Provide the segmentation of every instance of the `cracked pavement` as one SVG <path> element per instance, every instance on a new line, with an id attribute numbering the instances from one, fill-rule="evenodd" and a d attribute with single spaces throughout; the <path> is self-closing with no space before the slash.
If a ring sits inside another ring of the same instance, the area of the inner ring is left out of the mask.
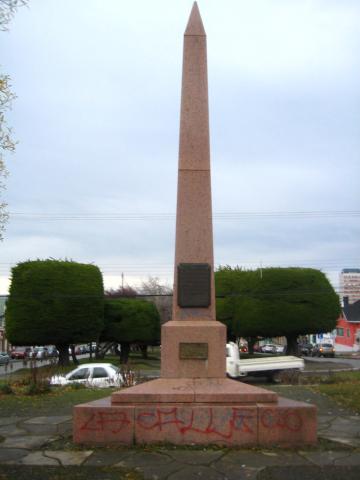
<path id="1" fill-rule="evenodd" d="M 349 480 L 360 478 L 360 415 L 356 415 L 337 405 L 329 398 L 297 386 L 284 388 L 280 386 L 270 388 L 290 398 L 315 403 L 318 407 L 318 430 L 319 442 L 318 446 L 293 449 L 238 448 L 161 446 L 112 447 L 75 446 L 72 442 L 72 415 L 61 415 L 21 417 L 17 416 L 0 417 L 0 480 L 30 478 L 38 479 L 57 478 L 62 479 L 75 477 L 80 480 L 102 479 L 167 480 L 190 480 L 204 477 L 208 480 L 256 479 L 267 480 L 287 478 L 304 480 L 305 478 L 330 480 L 345 478 Z"/>

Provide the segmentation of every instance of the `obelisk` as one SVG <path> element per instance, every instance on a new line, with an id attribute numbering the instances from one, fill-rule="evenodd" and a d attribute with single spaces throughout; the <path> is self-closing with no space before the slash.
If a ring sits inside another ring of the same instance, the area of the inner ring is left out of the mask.
<path id="1" fill-rule="evenodd" d="M 162 326 L 161 338 L 161 378 L 156 379 L 114 392 L 110 397 L 74 406 L 74 442 L 85 444 L 140 444 L 164 442 L 176 444 L 263 445 L 293 445 L 316 442 L 316 408 L 308 404 L 280 398 L 274 392 L 226 378 L 225 371 L 226 355 L 225 351 L 226 327 L 215 319 L 215 305 L 210 167 L 208 98 L 206 54 L 206 37 L 198 8 L 195 2 L 185 33 L 184 43 L 178 182 L 173 319 Z"/>
<path id="2" fill-rule="evenodd" d="M 226 331 L 224 326 L 215 320 L 215 300 L 212 216 L 209 129 L 206 35 L 196 1 L 192 9 L 184 35 L 179 154 L 174 281 L 173 310 L 173 319 L 162 327 L 162 359 L 161 376 L 166 378 L 183 377 L 225 377 L 225 351 Z"/>

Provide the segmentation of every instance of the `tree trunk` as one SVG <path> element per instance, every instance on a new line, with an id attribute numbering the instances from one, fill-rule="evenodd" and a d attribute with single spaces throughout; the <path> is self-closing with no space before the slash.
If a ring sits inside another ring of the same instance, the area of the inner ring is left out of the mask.
<path id="1" fill-rule="evenodd" d="M 146 345 L 140 345 L 140 349 L 141 353 L 143 359 L 147 359 L 148 357 L 148 352 L 147 350 L 148 346 Z"/>
<path id="2" fill-rule="evenodd" d="M 119 361 L 121 364 L 121 352 L 119 346 L 119 344 L 115 344 L 114 349 L 114 353 L 119 356 Z"/>
<path id="3" fill-rule="evenodd" d="M 257 340 L 257 338 L 255 337 L 247 337 L 248 347 L 248 353 L 250 354 L 254 354 L 254 346 Z"/>
<path id="4" fill-rule="evenodd" d="M 130 350 L 130 344 L 128 343 L 120 343 L 121 352 L 120 353 L 120 362 L 123 364 L 127 364 L 128 362 Z"/>
<path id="5" fill-rule="evenodd" d="M 76 356 L 75 351 L 75 345 L 71 345 L 70 347 L 71 351 L 71 355 L 73 362 L 75 365 L 79 365 L 79 362 Z"/>
<path id="6" fill-rule="evenodd" d="M 287 345 L 286 354 L 289 355 L 298 355 L 298 350 L 297 335 L 295 334 L 288 334 L 290 335 L 286 335 Z"/>
<path id="7" fill-rule="evenodd" d="M 70 364 L 69 357 L 69 345 L 67 344 L 60 344 L 62 345 L 56 344 L 56 348 L 58 351 L 59 352 L 58 363 L 59 366 L 66 366 Z"/>
<path id="8" fill-rule="evenodd" d="M 116 343 L 114 342 L 106 342 L 102 344 L 98 344 L 98 346 L 96 352 L 96 358 L 99 359 L 104 359 L 105 356 L 108 351 L 112 348 L 116 346 Z M 120 356 L 120 351 L 116 352 L 115 353 Z"/>

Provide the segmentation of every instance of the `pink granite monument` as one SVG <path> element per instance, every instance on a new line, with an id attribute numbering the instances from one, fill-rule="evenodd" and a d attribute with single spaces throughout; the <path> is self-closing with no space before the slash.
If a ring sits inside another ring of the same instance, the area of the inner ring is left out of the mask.
<path id="1" fill-rule="evenodd" d="M 173 310 L 173 319 L 162 326 L 161 378 L 115 392 L 108 398 L 76 406 L 74 410 L 74 439 L 75 443 L 122 444 L 168 442 L 174 444 L 266 445 L 294 445 L 316 442 L 316 406 L 280 398 L 273 392 L 226 378 L 226 327 L 215 319 L 215 303 L 210 163 L 206 36 L 198 6 L 194 3 L 184 37 L 177 209 Z"/>

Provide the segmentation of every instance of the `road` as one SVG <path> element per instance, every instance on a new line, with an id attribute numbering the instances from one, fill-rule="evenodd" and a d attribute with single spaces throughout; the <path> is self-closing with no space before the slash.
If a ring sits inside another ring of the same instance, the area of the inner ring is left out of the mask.
<path id="1" fill-rule="evenodd" d="M 0 378 L 15 372 L 23 368 L 30 368 L 30 361 L 27 361 L 25 365 L 23 361 L 24 360 L 10 360 L 10 362 L 7 367 L 4 365 L 0 365 Z M 38 360 L 37 362 L 37 366 L 41 366 L 49 364 L 53 359 L 48 359 L 50 360 Z M 89 356 L 88 354 L 85 354 L 81 355 L 77 355 L 78 360 L 79 359 L 88 358 Z M 75 369 L 75 364 L 74 367 Z"/>
<path id="2" fill-rule="evenodd" d="M 306 362 L 311 365 L 312 362 L 321 363 L 339 363 L 343 365 L 347 365 L 352 368 L 360 370 L 360 358 L 356 359 L 344 358 L 343 357 L 329 358 L 305 357 Z M 0 378 L 10 374 L 22 368 L 30 368 L 29 361 L 25 366 L 22 360 L 12 360 L 6 369 L 4 365 L 0 365 Z M 150 378 L 154 377 L 155 378 L 159 376 L 159 371 L 151 371 L 143 370 L 141 372 L 141 376 L 145 376 Z M 41 361 L 43 362 L 38 361 L 38 366 L 45 365 L 51 362 L 48 360 Z M 79 359 L 88 357 L 88 354 L 78 356 Z"/>
<path id="3" fill-rule="evenodd" d="M 11 360 L 9 364 L 7 366 L 3 365 L 0 365 L 0 377 L 2 377 L 8 375 L 17 371 L 23 368 L 30 368 L 30 362 L 28 361 L 26 365 L 24 365 L 23 360 Z M 39 361 L 37 362 L 37 366 L 41 366 L 50 363 L 50 360 L 42 360 L 44 361 Z"/>
<path id="4" fill-rule="evenodd" d="M 343 357 L 328 358 L 309 357 L 305 357 L 306 361 L 311 362 L 319 362 L 317 363 L 326 362 L 337 363 L 346 364 L 353 368 L 358 369 L 360 369 L 360 358 L 356 358 L 352 359 Z"/>

